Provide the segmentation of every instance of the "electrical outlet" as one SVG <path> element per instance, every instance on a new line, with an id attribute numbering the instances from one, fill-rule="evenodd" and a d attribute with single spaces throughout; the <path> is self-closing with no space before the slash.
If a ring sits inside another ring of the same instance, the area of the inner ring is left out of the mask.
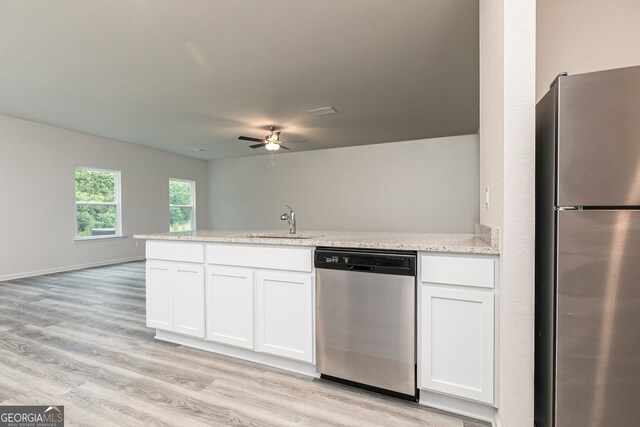
<path id="1" fill-rule="evenodd" d="M 485 192 L 485 202 L 486 208 L 489 208 L 490 204 L 489 187 L 486 187 Z"/>

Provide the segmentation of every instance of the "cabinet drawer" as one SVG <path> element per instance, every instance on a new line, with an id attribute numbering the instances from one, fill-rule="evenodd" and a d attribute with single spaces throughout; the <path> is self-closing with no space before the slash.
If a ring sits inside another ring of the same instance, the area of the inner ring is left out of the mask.
<path id="1" fill-rule="evenodd" d="M 237 266 L 270 269 L 309 272 L 312 270 L 312 265 L 313 257 L 311 248 L 298 248 L 266 246 L 250 246 L 235 244 L 207 244 L 206 257 L 207 263 L 212 264 Z"/>
<path id="2" fill-rule="evenodd" d="M 200 243 L 168 242 L 163 241 L 147 241 L 146 246 L 146 258 L 148 259 L 165 260 L 183 262 L 204 263 L 204 245 Z"/>
<path id="3" fill-rule="evenodd" d="M 421 281 L 423 282 L 493 288 L 495 280 L 495 258 L 488 256 L 475 255 L 465 256 L 443 254 L 441 255 L 423 255 L 421 258 Z"/>

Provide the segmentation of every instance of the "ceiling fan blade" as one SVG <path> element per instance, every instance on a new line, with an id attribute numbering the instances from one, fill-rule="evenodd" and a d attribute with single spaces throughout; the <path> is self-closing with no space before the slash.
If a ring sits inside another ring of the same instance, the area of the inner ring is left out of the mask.
<path id="1" fill-rule="evenodd" d="M 253 149 L 257 148 L 262 147 L 266 144 L 263 143 L 258 144 L 252 145 L 249 147 Z"/>
<path id="2" fill-rule="evenodd" d="M 281 131 L 274 131 L 273 134 L 274 136 L 275 134 L 276 138 L 279 138 L 279 136 L 281 133 Z"/>
<path id="3" fill-rule="evenodd" d="M 280 145 L 280 148 L 287 150 L 291 150 L 285 146 L 284 147 L 281 143 Z"/>
<path id="4" fill-rule="evenodd" d="M 239 136 L 238 139 L 241 140 L 249 141 L 254 142 L 263 142 L 263 139 L 255 138 L 244 136 Z"/>

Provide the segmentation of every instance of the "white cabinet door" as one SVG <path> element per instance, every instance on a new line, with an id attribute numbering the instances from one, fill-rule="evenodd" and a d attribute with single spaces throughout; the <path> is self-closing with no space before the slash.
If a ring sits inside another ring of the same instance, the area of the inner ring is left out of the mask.
<path id="1" fill-rule="evenodd" d="M 313 362 L 313 313 L 312 280 L 310 274 L 275 271 L 258 270 L 256 274 L 256 350 L 263 352 L 308 362 Z"/>
<path id="2" fill-rule="evenodd" d="M 173 270 L 173 316 L 174 326 L 173 331 L 179 333 L 200 338 L 204 338 L 205 334 L 205 328 L 204 309 L 205 303 L 204 280 L 204 265 L 181 263 L 171 263 Z"/>
<path id="3" fill-rule="evenodd" d="M 206 269 L 206 307 L 207 339 L 213 341 L 237 346 L 253 350 L 254 340 L 254 291 L 253 270 L 248 268 L 213 266 L 209 265 Z"/>
<path id="4" fill-rule="evenodd" d="M 173 331 L 173 294 L 172 263 L 163 261 L 156 261 L 152 260 L 146 262 L 146 323 L 148 327 L 171 331 Z"/>
<path id="5" fill-rule="evenodd" d="M 423 284 L 421 291 L 421 361 L 420 388 L 445 393 L 486 403 L 493 403 L 494 308 L 493 293 L 489 291 L 447 288 Z"/>
<path id="6" fill-rule="evenodd" d="M 205 326 L 204 321 L 204 266 L 196 264 L 179 263 L 167 261 L 149 260 L 146 265 L 146 304 L 147 326 L 153 328 L 176 332 L 204 339 Z"/>

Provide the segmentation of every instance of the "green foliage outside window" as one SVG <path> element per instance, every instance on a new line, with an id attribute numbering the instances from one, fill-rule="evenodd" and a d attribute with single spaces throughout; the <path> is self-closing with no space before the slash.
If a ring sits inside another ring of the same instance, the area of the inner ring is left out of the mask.
<path id="1" fill-rule="evenodd" d="M 116 233 L 116 206 L 77 205 L 77 236 L 107 235 Z"/>
<path id="2" fill-rule="evenodd" d="M 76 200 L 80 202 L 115 202 L 115 174 L 109 172 L 95 171 L 84 169 L 76 169 Z"/>
<path id="3" fill-rule="evenodd" d="M 169 187 L 170 211 L 170 231 L 188 231 L 193 229 L 193 186 L 192 182 L 173 180 L 169 180 Z"/>
<path id="4" fill-rule="evenodd" d="M 89 170 L 80 168 L 75 171 L 76 184 L 77 218 L 77 237 L 83 237 L 97 235 L 111 235 L 116 234 L 116 219 L 117 215 L 116 198 L 116 182 L 115 173 L 111 172 Z M 96 203 L 108 203 L 106 204 L 94 204 Z"/>

